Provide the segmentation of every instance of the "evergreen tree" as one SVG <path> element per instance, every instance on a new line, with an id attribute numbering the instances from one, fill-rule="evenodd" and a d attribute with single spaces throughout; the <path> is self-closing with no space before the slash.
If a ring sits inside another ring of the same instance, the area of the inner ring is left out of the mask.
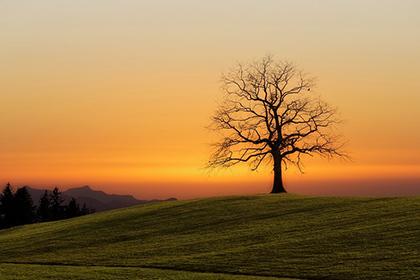
<path id="1" fill-rule="evenodd" d="M 16 224 L 19 225 L 31 223 L 33 222 L 35 217 L 34 210 L 35 209 L 33 203 L 32 199 L 26 187 L 22 187 L 17 190 L 14 197 L 14 204 L 16 220 Z"/>
<path id="2" fill-rule="evenodd" d="M 64 201 L 64 200 L 61 193 L 57 187 L 55 187 L 52 192 L 50 196 L 51 210 L 51 219 L 54 220 L 62 219 L 64 216 L 64 208 L 62 204 Z"/>
<path id="3" fill-rule="evenodd" d="M 38 219 L 41 221 L 47 221 L 51 219 L 51 205 L 49 193 L 46 189 L 43 195 L 40 199 L 38 208 L 37 213 Z"/>
<path id="4" fill-rule="evenodd" d="M 14 195 L 12 187 L 9 182 L 5 187 L 1 195 L 0 196 L 0 227 L 4 228 L 5 227 L 9 227 L 14 225 L 16 221 L 16 218 L 14 210 Z"/>
<path id="5" fill-rule="evenodd" d="M 68 204 L 66 210 L 66 216 L 67 218 L 71 218 L 76 217 L 81 215 L 81 211 L 79 205 L 76 200 L 75 198 L 72 198 Z"/>
<path id="6" fill-rule="evenodd" d="M 93 211 L 87 207 L 85 203 L 84 203 L 81 209 L 81 213 L 79 214 L 84 215 L 85 215 L 95 212 Z"/>

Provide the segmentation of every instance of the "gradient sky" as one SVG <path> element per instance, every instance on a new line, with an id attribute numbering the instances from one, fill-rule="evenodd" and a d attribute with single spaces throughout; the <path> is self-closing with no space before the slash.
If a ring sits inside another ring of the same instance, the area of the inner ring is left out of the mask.
<path id="1" fill-rule="evenodd" d="M 420 1 L 365 0 L 361 1 L 268 1 L 256 0 L 192 1 L 159 1 L 89 0 L 11 1 L 1 0 L 0 5 L 0 181 L 41 187 L 58 185 L 64 188 L 87 184 L 114 193 L 131 193 L 140 198 L 176 197 L 187 198 L 202 196 L 269 192 L 271 185 L 271 167 L 253 173 L 244 167 L 211 173 L 203 169 L 210 153 L 211 132 L 205 129 L 221 95 L 218 82 L 221 74 L 238 61 L 250 61 L 271 53 L 278 59 L 287 59 L 318 78 L 316 91 L 326 100 L 339 107 L 341 116 L 345 120 L 341 130 L 349 142 L 347 149 L 353 158 L 351 162 L 312 159 L 306 162 L 304 176 L 290 168 L 286 173 L 286 186 L 289 191 L 306 194 L 384 195 L 420 194 Z"/>

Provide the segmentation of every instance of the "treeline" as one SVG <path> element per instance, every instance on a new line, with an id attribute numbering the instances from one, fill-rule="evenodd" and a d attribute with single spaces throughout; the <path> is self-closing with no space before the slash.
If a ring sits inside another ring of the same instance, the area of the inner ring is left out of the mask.
<path id="1" fill-rule="evenodd" d="M 87 208 L 84 203 L 81 208 L 74 197 L 66 204 L 59 189 L 57 187 L 50 191 L 45 191 L 37 206 L 34 205 L 32 198 L 26 187 L 18 188 L 15 192 L 9 182 L 5 187 L 0 195 L 0 228 L 6 228 L 14 226 L 33 223 L 37 222 L 52 221 L 71 218 L 88 214 L 94 212 Z"/>

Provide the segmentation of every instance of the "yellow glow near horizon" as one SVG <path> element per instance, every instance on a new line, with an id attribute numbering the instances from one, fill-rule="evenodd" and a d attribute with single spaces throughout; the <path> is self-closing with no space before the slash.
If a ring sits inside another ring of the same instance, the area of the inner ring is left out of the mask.
<path id="1" fill-rule="evenodd" d="M 364 180 L 378 195 L 386 177 L 409 186 L 405 193 L 418 193 L 420 157 L 420 83 L 418 79 L 420 68 L 419 1 L 270 1 L 243 0 L 200 2 L 190 0 L 174 1 L 44 1 L 1 1 L 0 6 L 0 105 L 0 180 L 22 184 L 75 186 L 81 184 L 93 184 L 110 192 L 129 192 L 141 197 L 189 197 L 224 194 L 262 192 L 270 189 L 270 167 L 254 174 L 242 167 L 209 175 L 203 168 L 210 153 L 209 144 L 215 137 L 205 129 L 220 97 L 218 81 L 221 73 L 237 62 L 255 59 L 270 53 L 278 59 L 288 59 L 318 78 L 317 94 L 339 108 L 343 119 L 342 134 L 349 140 L 348 149 L 353 158 L 352 162 L 311 160 L 306 165 L 307 175 L 299 175 L 294 169 L 288 170 L 286 178 L 289 190 L 306 193 L 335 193 L 329 189 L 310 182 L 321 181 L 327 184 L 348 184 L 356 179 Z M 384 193 L 399 193 L 388 186 Z M 346 193 L 337 186 L 337 194 Z"/>

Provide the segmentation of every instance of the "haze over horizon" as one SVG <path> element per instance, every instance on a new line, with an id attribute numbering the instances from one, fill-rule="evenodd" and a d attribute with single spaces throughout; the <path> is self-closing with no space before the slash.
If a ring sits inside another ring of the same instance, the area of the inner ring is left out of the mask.
<path id="1" fill-rule="evenodd" d="M 352 161 L 312 159 L 306 161 L 303 175 L 293 168 L 286 171 L 285 183 L 288 192 L 308 194 L 351 195 L 420 195 L 420 81 L 420 32 L 419 1 L 331 1 L 260 1 L 242 0 L 199 2 L 190 0 L 174 1 L 75 1 L 0 1 L 0 104 L 0 182 L 39 187 L 59 186 L 65 188 L 89 185 L 109 193 L 132 194 L 141 199 L 176 197 L 185 198 L 219 195 L 265 193 L 270 191 L 272 176 L 269 166 L 257 172 L 251 172 L 246 166 L 210 173 L 204 168 L 210 154 L 210 143 L 214 137 L 206 128 L 221 96 L 219 80 L 221 74 L 237 62 L 258 59 L 267 54 L 296 63 L 301 68 L 317 78 L 316 92 L 333 105 L 338 107 L 342 118 L 341 134 L 348 140 L 347 150 L 352 157 Z"/>

